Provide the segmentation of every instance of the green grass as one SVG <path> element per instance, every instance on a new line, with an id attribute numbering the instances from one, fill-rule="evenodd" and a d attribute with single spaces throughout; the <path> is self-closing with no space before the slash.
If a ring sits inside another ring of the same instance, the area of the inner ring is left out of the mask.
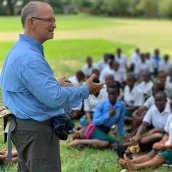
<path id="1" fill-rule="evenodd" d="M 172 25 L 171 21 L 165 20 L 149 20 L 111 18 L 90 16 L 86 14 L 81 14 L 79 15 L 75 15 L 65 16 L 57 15 L 57 28 L 55 32 L 55 38 L 45 43 L 45 55 L 47 60 L 50 64 L 54 71 L 56 76 L 66 75 L 67 77 L 74 74 L 85 62 L 85 58 L 88 56 L 92 56 L 95 62 L 101 59 L 104 53 L 107 52 L 114 53 L 117 47 L 122 48 L 124 53 L 130 56 L 135 47 L 139 47 L 144 51 L 148 51 L 153 52 L 153 48 L 159 48 L 162 50 L 162 54 L 167 53 L 172 54 L 171 48 L 172 42 L 172 33 L 171 31 Z M 66 142 L 61 142 L 61 148 L 62 170 L 64 172 L 119 172 L 121 169 L 117 162 L 117 157 L 116 153 L 110 150 L 101 150 L 85 149 L 81 151 L 74 149 L 68 149 L 67 146 L 70 140 Z M 1 69 L 2 63 L 10 48 L 14 43 L 17 40 L 16 35 L 22 31 L 19 17 L 0 17 L 0 67 Z M 3 170 L 6 172 L 16 172 L 16 166 L 9 165 Z M 0 137 L 0 149 L 6 149 L 6 145 L 3 142 L 3 134 L 1 130 Z M 158 172 L 171 171 L 171 169 L 163 167 L 158 168 Z M 156 170 L 148 169 L 141 171 L 145 172 L 151 172 Z"/>
<path id="2" fill-rule="evenodd" d="M 118 25 L 122 24 L 121 21 L 122 20 L 114 20 L 113 18 L 101 17 L 97 17 L 91 16 L 87 14 L 82 14 L 82 13 L 78 15 L 57 15 L 56 18 L 56 23 L 57 27 L 59 30 L 80 29 L 90 29 L 95 28 L 93 29 L 99 28 Z M 15 16 L 13 17 L 0 17 L 0 31 L 22 31 L 22 26 L 20 22 L 20 16 Z"/>
<path id="3" fill-rule="evenodd" d="M 48 61 L 53 69 L 55 73 L 56 76 L 66 75 L 66 77 L 72 75 L 78 70 L 85 64 L 85 58 L 88 56 L 92 56 L 95 62 L 96 62 L 101 59 L 102 59 L 104 53 L 107 52 L 113 53 L 118 47 L 123 47 L 126 53 L 127 52 L 132 51 L 130 50 L 134 48 L 134 46 L 125 44 L 115 43 L 110 41 L 99 39 L 76 39 L 72 40 L 55 40 L 49 41 L 44 45 L 45 49 L 45 56 Z M 0 52 L 2 52 L 0 58 L 0 66 L 2 66 L 2 62 L 3 62 L 6 55 L 7 55 L 9 48 L 15 43 L 13 42 L 4 42 L 2 47 L 1 45 L 0 48 Z"/>

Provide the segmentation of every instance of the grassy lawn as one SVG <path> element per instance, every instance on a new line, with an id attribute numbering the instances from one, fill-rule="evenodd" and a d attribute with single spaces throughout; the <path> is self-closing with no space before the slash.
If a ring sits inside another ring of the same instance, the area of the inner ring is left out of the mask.
<path id="1" fill-rule="evenodd" d="M 62 16 L 57 16 L 57 27 L 54 40 L 49 41 L 44 44 L 46 58 L 55 72 L 55 76 L 65 75 L 67 77 L 73 74 L 84 65 L 86 56 L 92 56 L 95 62 L 101 59 L 105 52 L 115 52 L 116 48 L 121 47 L 125 53 L 129 58 L 135 47 L 139 47 L 144 51 L 148 51 L 153 52 L 154 48 L 161 48 L 162 54 L 168 53 L 172 55 L 171 47 L 172 43 L 172 33 L 171 31 L 172 25 L 171 21 L 165 20 L 151 20 L 125 19 L 101 17 L 94 17 L 83 14 L 78 15 Z M 111 150 L 101 150 L 85 149 L 80 151 L 76 149 L 69 149 L 67 146 L 70 141 L 70 139 L 66 142 L 61 142 L 61 148 L 62 170 L 64 172 L 119 172 L 121 169 L 117 162 L 117 154 Z M 18 33 L 22 33 L 22 31 L 19 17 L 0 17 L 0 69 L 9 49 L 17 39 Z M 3 170 L 6 172 L 16 172 L 16 166 L 9 165 Z M 3 144 L 3 135 L 1 130 L 0 139 L 0 148 L 6 149 L 6 145 Z M 158 172 L 171 171 L 169 168 L 162 167 L 157 170 Z M 151 169 L 143 170 L 143 172 L 153 172 L 152 168 Z"/>

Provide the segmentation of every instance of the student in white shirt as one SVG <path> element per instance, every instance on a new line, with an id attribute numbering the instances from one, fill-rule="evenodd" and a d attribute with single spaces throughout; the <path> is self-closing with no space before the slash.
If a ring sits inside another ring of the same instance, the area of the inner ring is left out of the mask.
<path id="1" fill-rule="evenodd" d="M 102 60 L 100 60 L 97 64 L 97 68 L 98 68 L 100 72 L 104 70 L 103 69 L 107 67 L 109 64 L 109 54 L 107 53 L 105 53 Z"/>
<path id="2" fill-rule="evenodd" d="M 158 71 L 162 71 L 166 73 L 167 74 L 168 74 L 172 66 L 172 65 L 169 60 L 169 55 L 165 54 L 167 55 L 164 55 L 163 59 L 159 62 L 159 66 Z"/>
<path id="3" fill-rule="evenodd" d="M 78 86 L 82 84 L 81 83 L 85 80 L 85 76 L 83 72 L 81 71 L 77 71 L 75 75 L 68 78 L 68 79 L 74 86 Z"/>
<path id="4" fill-rule="evenodd" d="M 105 81 L 105 78 L 106 76 L 114 73 L 113 65 L 114 61 L 109 61 L 109 65 L 102 70 L 100 74 L 100 81 L 103 82 Z"/>
<path id="5" fill-rule="evenodd" d="M 134 71 L 136 78 L 139 78 L 142 72 L 147 71 L 151 73 L 152 73 L 152 71 L 151 67 L 146 58 L 146 54 L 142 53 L 141 52 L 140 59 L 138 62 L 136 62 L 135 66 Z"/>
<path id="6" fill-rule="evenodd" d="M 87 79 L 90 75 L 91 77 L 92 70 L 97 68 L 95 64 L 94 65 L 92 57 L 87 57 L 86 59 L 86 63 L 81 70 L 85 73 L 84 74 L 86 77 Z"/>
<path id="7" fill-rule="evenodd" d="M 121 68 L 119 63 L 117 62 L 113 62 L 113 73 L 115 81 L 119 82 L 122 87 L 125 85 L 126 77 L 127 79 L 126 74 L 126 70 L 125 70 L 122 68 Z"/>
<path id="8" fill-rule="evenodd" d="M 164 85 L 165 90 L 164 90 L 168 98 L 171 98 L 172 94 L 172 87 L 171 83 L 167 82 L 167 74 L 165 72 L 161 71 L 159 71 L 158 74 L 157 78 L 157 82 L 158 82 Z"/>
<path id="9" fill-rule="evenodd" d="M 136 63 L 140 61 L 140 49 L 138 48 L 137 47 L 132 55 L 131 54 L 130 68 L 131 71 L 134 72 L 134 70 Z"/>
<path id="10" fill-rule="evenodd" d="M 138 107 L 142 105 L 142 99 L 140 99 L 141 97 L 137 91 L 137 88 L 134 74 L 132 73 L 131 73 L 127 75 L 126 86 L 124 87 L 124 91 L 123 95 L 124 94 L 123 98 L 126 105 L 126 108 L 125 121 L 131 122 L 132 120 L 132 114 Z"/>
<path id="11" fill-rule="evenodd" d="M 152 59 L 151 60 L 151 55 L 148 51 L 146 54 L 145 52 L 146 60 L 147 65 L 148 63 L 150 73 L 153 74 L 154 74 L 154 63 Z"/>
<path id="12" fill-rule="evenodd" d="M 132 133 L 131 131 L 131 136 L 135 135 L 136 132 L 138 128 L 142 122 L 143 118 L 146 113 L 150 108 L 151 106 L 155 104 L 155 100 L 154 97 L 156 93 L 160 91 L 164 91 L 164 85 L 163 85 L 160 83 L 154 83 L 153 87 L 152 88 L 152 96 L 148 98 L 144 104 L 145 105 L 141 105 L 132 115 L 132 122 L 131 129 Z M 169 98 L 167 101 L 171 102 L 170 101 Z"/>
<path id="13" fill-rule="evenodd" d="M 123 53 L 122 55 L 122 50 L 119 48 L 116 50 L 115 61 L 119 63 L 121 68 L 126 71 L 127 69 L 127 58 Z"/>
<path id="14" fill-rule="evenodd" d="M 164 92 L 160 91 L 161 92 L 156 93 L 155 98 L 155 105 L 151 106 L 151 107 L 147 112 L 144 117 L 142 123 L 138 129 L 136 134 L 130 139 L 132 144 L 137 143 L 144 145 L 151 144 L 161 140 L 163 136 L 162 133 L 164 133 L 164 128 L 168 117 L 171 113 L 170 103 L 167 100 L 166 94 Z M 153 129 L 149 130 L 150 131 L 146 133 L 148 134 L 143 135 L 142 136 L 143 132 L 148 126 L 153 126 Z"/>
<path id="15" fill-rule="evenodd" d="M 124 158 L 124 160 L 120 160 L 119 163 L 123 166 L 125 165 L 129 171 L 133 171 L 150 168 L 155 168 L 164 163 L 169 164 L 167 165 L 172 165 L 172 126 L 172 115 L 171 113 L 168 117 L 165 127 L 165 134 L 161 141 L 153 144 L 152 151 L 145 155 L 142 155 L 135 158 L 131 160 L 130 161 L 126 155 Z"/>
<path id="16" fill-rule="evenodd" d="M 150 72 L 146 71 L 145 71 L 141 73 L 141 81 L 137 86 L 137 90 L 142 97 L 142 103 L 143 105 L 145 101 L 152 95 L 152 91 L 153 83 L 151 80 L 151 76 Z"/>

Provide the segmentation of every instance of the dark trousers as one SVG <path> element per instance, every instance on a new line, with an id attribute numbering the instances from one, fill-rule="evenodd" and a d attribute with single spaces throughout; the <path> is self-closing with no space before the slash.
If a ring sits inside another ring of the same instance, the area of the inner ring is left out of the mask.
<path id="1" fill-rule="evenodd" d="M 51 125 L 51 121 L 50 120 L 43 122 L 39 122 L 32 120 L 24 120 L 16 118 L 16 125 L 15 129 L 11 134 L 11 138 L 13 142 L 16 147 L 18 154 L 18 172 L 61 172 L 60 154 L 59 145 L 59 140 L 57 136 L 54 132 Z"/>

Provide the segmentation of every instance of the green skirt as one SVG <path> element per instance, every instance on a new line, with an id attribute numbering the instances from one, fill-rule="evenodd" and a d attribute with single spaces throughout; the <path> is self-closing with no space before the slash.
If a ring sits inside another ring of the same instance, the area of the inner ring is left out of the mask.
<path id="1" fill-rule="evenodd" d="M 90 138 L 91 139 L 97 139 L 107 141 L 110 143 L 118 143 L 120 142 L 116 139 L 108 135 L 98 128 L 96 128 L 92 134 Z"/>
<path id="2" fill-rule="evenodd" d="M 166 163 L 172 165 L 172 150 L 168 150 L 164 151 L 161 151 L 161 153 Z"/>

